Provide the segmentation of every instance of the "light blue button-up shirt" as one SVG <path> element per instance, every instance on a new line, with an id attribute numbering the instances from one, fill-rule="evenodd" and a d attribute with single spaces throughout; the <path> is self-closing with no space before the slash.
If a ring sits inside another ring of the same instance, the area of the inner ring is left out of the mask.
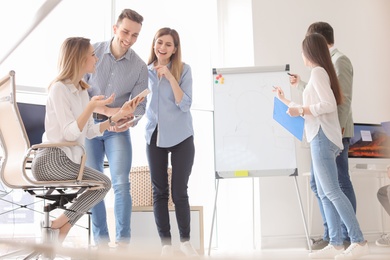
<path id="1" fill-rule="evenodd" d="M 192 120 L 190 109 L 192 104 L 192 75 L 190 66 L 185 63 L 179 84 L 184 93 L 183 97 L 180 103 L 176 104 L 174 94 L 171 86 L 168 80 L 164 76 L 159 79 L 153 64 L 148 65 L 149 84 L 148 85 L 151 92 L 148 97 L 146 113 L 147 122 L 146 123 L 146 131 L 145 135 L 147 143 L 149 144 L 154 131 L 158 126 L 157 146 L 165 148 L 174 146 L 178 144 L 194 134 Z"/>

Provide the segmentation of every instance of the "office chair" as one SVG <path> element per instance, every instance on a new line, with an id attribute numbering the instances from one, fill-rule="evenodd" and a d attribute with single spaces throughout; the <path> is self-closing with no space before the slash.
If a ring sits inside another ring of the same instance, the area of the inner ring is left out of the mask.
<path id="1" fill-rule="evenodd" d="M 98 189 L 103 187 L 102 183 L 95 181 L 86 181 L 82 180 L 86 157 L 84 147 L 76 142 L 52 143 L 48 144 L 43 143 L 30 146 L 29 140 L 16 103 L 15 72 L 11 71 L 4 78 L 0 79 L 0 140 L 3 153 L 1 160 L 1 170 L 0 174 L 2 182 L 11 189 L 21 189 L 33 196 L 45 200 L 43 210 L 44 214 L 41 243 L 46 245 L 51 243 L 51 233 L 49 227 L 49 215 L 52 210 L 59 208 L 65 210 L 69 210 L 64 206 L 76 199 L 78 195 L 89 189 Z M 62 147 L 65 146 L 80 146 L 84 151 L 82 156 L 80 169 L 76 179 L 65 181 L 37 181 L 32 175 L 30 169 L 31 162 L 34 157 L 35 153 L 39 148 L 56 147 Z M 28 253 L 24 259 L 29 259 L 41 256 L 45 259 L 53 259 L 55 255 L 55 246 L 53 245 L 50 250 L 40 251 L 37 245 L 38 249 Z M 14 255 L 22 253 L 23 249 L 0 256 L 0 260 Z"/>

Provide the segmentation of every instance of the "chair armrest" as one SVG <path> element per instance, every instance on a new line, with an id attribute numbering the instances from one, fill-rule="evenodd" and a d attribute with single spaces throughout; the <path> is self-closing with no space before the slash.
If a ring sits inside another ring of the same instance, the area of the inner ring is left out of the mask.
<path id="1" fill-rule="evenodd" d="M 61 142 L 57 143 L 43 143 L 32 145 L 30 149 L 33 150 L 37 150 L 39 148 L 46 148 L 55 147 L 59 147 L 68 146 L 66 147 L 75 146 L 79 146 L 84 150 L 85 150 L 83 146 L 77 142 Z"/>
<path id="2" fill-rule="evenodd" d="M 83 177 L 84 170 L 86 161 L 86 152 L 85 147 L 81 144 L 77 142 L 61 142 L 57 143 L 43 143 L 32 145 L 27 151 L 24 160 L 24 169 L 26 164 L 26 163 L 30 161 L 31 162 L 33 156 L 31 155 L 37 150 L 40 148 L 64 147 L 68 147 L 77 146 L 81 148 L 83 152 L 81 159 L 80 167 L 78 175 L 76 179 L 77 182 L 81 182 Z M 34 182 L 27 175 L 25 171 L 23 171 L 25 176 L 30 182 Z"/>

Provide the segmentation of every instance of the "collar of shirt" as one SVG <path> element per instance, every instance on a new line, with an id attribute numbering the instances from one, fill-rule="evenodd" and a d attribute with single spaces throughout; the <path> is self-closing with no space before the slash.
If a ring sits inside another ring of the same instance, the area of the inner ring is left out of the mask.
<path id="1" fill-rule="evenodd" d="M 64 83 L 63 84 L 69 89 L 72 94 L 73 94 L 80 91 L 81 90 L 82 90 L 80 86 L 80 89 L 76 88 L 76 86 L 70 81 L 72 80 L 66 80 L 62 82 Z"/>
<path id="2" fill-rule="evenodd" d="M 155 66 L 154 63 L 156 62 L 152 62 L 152 63 L 148 65 L 148 70 L 153 71 Z M 170 62 L 166 65 L 170 70 L 171 68 L 171 62 Z"/>
<path id="3" fill-rule="evenodd" d="M 111 45 L 114 38 L 113 37 L 111 41 L 107 41 L 106 43 L 107 43 L 104 49 L 104 54 L 106 54 L 110 55 L 115 59 L 116 59 L 111 50 Z M 120 60 L 124 58 L 128 60 L 130 60 L 131 52 L 131 48 L 129 48 L 123 56 L 116 60 Z"/>

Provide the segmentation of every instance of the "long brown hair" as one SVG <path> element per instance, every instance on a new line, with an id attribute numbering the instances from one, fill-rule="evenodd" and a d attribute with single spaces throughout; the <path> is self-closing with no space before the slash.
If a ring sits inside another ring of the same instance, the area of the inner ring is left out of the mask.
<path id="1" fill-rule="evenodd" d="M 170 70 L 172 74 L 178 82 L 179 82 L 183 69 L 183 64 L 181 54 L 181 48 L 180 39 L 179 35 L 176 30 L 166 27 L 165 27 L 158 30 L 153 39 L 151 49 L 150 55 L 148 61 L 149 65 L 157 61 L 157 57 L 154 51 L 154 46 L 157 39 L 162 36 L 167 35 L 171 35 L 173 39 L 176 50 L 172 55 L 170 58 L 171 63 L 171 67 Z"/>
<path id="2" fill-rule="evenodd" d="M 325 37 L 317 33 L 307 35 L 303 41 L 302 46 L 303 53 L 306 58 L 311 62 L 320 66 L 324 68 L 328 75 L 330 79 L 330 85 L 336 100 L 337 104 L 338 105 L 342 103 L 343 99 L 339 83 L 334 67 L 333 63 L 332 63 L 330 54 Z"/>
<path id="3" fill-rule="evenodd" d="M 49 87 L 54 83 L 60 81 L 64 82 L 68 80 L 73 82 L 81 78 L 84 75 L 79 75 L 80 69 L 86 61 L 90 45 L 90 39 L 85 38 L 81 37 L 71 37 L 66 39 L 62 45 L 59 57 L 58 63 L 58 67 L 59 73 L 52 83 Z M 85 82 L 82 79 L 79 83 L 82 89 L 88 89 L 89 85 Z"/>

